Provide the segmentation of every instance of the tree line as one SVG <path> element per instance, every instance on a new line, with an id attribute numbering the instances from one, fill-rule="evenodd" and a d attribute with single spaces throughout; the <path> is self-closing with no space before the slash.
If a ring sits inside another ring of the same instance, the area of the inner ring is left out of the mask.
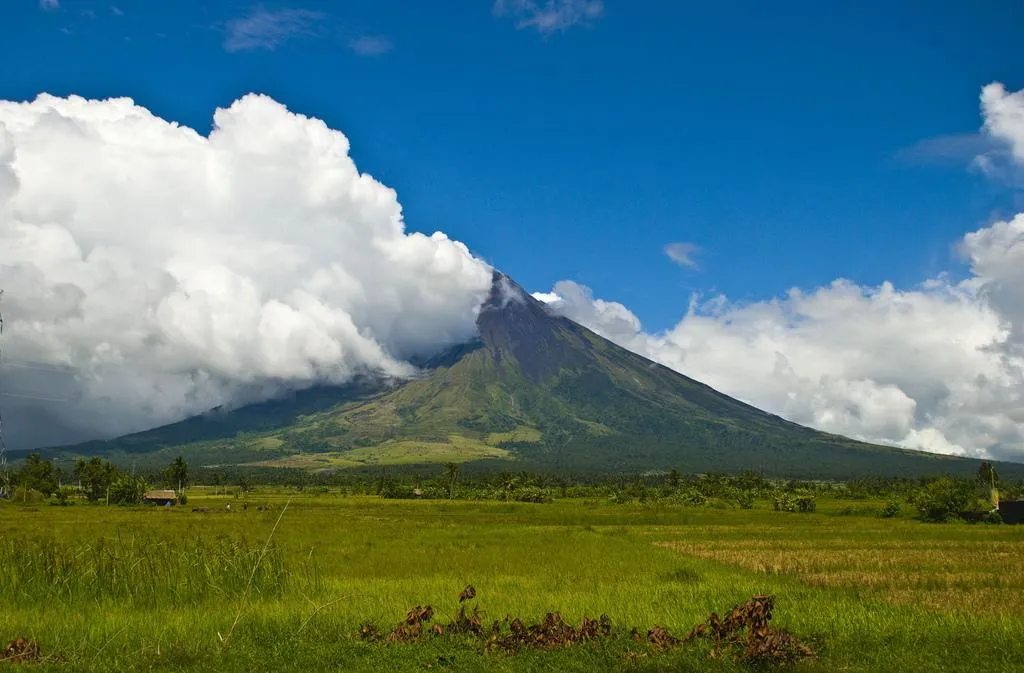
<path id="1" fill-rule="evenodd" d="M 494 500 L 540 503 L 572 498 L 599 499 L 612 504 L 642 503 L 671 505 L 752 508 L 756 500 L 767 500 L 777 511 L 814 512 L 817 497 L 884 501 L 881 516 L 895 516 L 906 505 L 925 521 L 944 521 L 954 519 L 995 520 L 997 499 L 1024 498 L 1024 482 L 1003 483 L 990 462 L 982 462 L 975 478 L 945 476 L 856 478 L 844 482 L 773 479 L 751 471 L 734 474 L 685 474 L 677 470 L 652 474 L 587 477 L 523 471 L 465 472 L 457 463 L 448 463 L 433 472 L 381 469 L 374 474 L 358 471 L 312 474 L 297 470 L 205 469 L 193 472 L 183 457 L 177 457 L 162 470 L 144 475 L 128 471 L 100 458 L 79 459 L 69 474 L 34 452 L 12 475 L 14 501 L 53 499 L 56 504 L 65 504 L 76 497 L 92 502 L 129 505 L 139 503 L 150 484 L 174 488 L 180 496 L 188 485 L 199 484 L 247 491 L 258 485 L 292 486 L 301 489 L 321 489 L 349 495 L 373 495 L 389 499 L 443 499 Z"/>
<path id="2" fill-rule="evenodd" d="M 82 497 L 90 502 L 102 501 L 108 504 L 128 505 L 141 503 L 145 493 L 152 482 L 176 488 L 179 492 L 189 485 L 190 473 L 186 461 L 179 456 L 167 466 L 159 476 L 137 474 L 133 471 L 127 471 L 110 462 L 97 457 L 79 459 L 71 471 L 67 472 L 36 452 L 29 455 L 11 475 L 10 480 L 12 487 L 10 498 L 15 502 L 37 501 L 52 498 L 56 504 L 67 504 L 73 497 Z"/>

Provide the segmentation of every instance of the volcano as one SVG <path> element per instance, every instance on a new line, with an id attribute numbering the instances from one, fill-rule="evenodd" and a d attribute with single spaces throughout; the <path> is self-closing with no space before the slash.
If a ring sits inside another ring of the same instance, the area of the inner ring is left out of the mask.
<path id="1" fill-rule="evenodd" d="M 978 461 L 868 444 L 807 428 L 760 410 L 625 349 L 549 309 L 504 274 L 495 272 L 489 297 L 478 312 L 478 337 L 420 363 L 420 377 L 392 383 L 367 377 L 344 387 L 320 387 L 234 410 L 218 410 L 174 424 L 108 441 L 96 441 L 50 451 L 62 455 L 105 455 L 114 460 L 159 463 L 179 454 L 198 464 L 224 464 L 328 470 L 387 465 L 418 466 L 454 462 L 502 470 L 538 470 L 596 474 L 617 474 L 672 469 L 688 472 L 733 472 L 752 470 L 776 476 L 842 478 L 863 475 L 918 475 L 944 472 L 975 473 Z"/>

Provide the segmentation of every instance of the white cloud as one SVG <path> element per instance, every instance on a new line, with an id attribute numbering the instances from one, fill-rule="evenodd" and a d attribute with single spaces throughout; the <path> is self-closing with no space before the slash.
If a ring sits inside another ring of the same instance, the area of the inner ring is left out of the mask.
<path id="1" fill-rule="evenodd" d="M 363 35 L 351 41 L 349 45 L 353 52 L 361 56 L 376 56 L 384 54 L 392 50 L 394 45 L 390 39 L 382 36 Z"/>
<path id="2" fill-rule="evenodd" d="M 60 0 L 39 0 L 39 6 L 43 9 L 47 11 L 51 11 L 59 8 L 60 4 Z"/>
<path id="3" fill-rule="evenodd" d="M 12 436 L 21 420 L 22 444 L 41 439 L 28 433 L 32 427 L 59 441 L 97 435 L 111 436 L 175 420 L 218 404 L 264 396 L 279 385 L 305 387 L 316 381 L 341 382 L 369 369 L 401 376 L 411 371 L 406 359 L 471 337 L 475 316 L 490 287 L 491 269 L 442 233 L 406 233 L 396 192 L 359 171 L 349 156 L 348 139 L 319 120 L 294 114 L 266 96 L 249 95 L 216 113 L 209 137 L 161 119 L 125 98 L 100 101 L 42 95 L 30 103 L 0 102 L 0 282 L 4 286 L 5 356 L 45 365 L 41 368 L 4 368 L 4 391 L 72 400 L 65 404 L 41 405 L 4 397 L 6 430 Z"/>
<path id="4" fill-rule="evenodd" d="M 593 299 L 587 289 L 563 280 L 553 290 L 561 299 L 550 306 L 619 344 L 747 402 L 802 424 L 862 439 L 936 451 L 977 455 L 1014 453 L 1024 458 L 1024 392 L 1023 361 L 1005 351 L 1010 335 L 1003 316 L 984 299 L 977 281 L 956 285 L 941 278 L 902 292 L 888 284 L 865 288 L 842 280 L 808 293 L 795 290 L 775 300 L 746 304 L 733 303 L 721 296 L 705 301 L 694 300 L 680 323 L 662 334 L 644 333 L 637 317 L 620 304 Z"/>
<path id="5" fill-rule="evenodd" d="M 532 28 L 543 34 L 566 30 L 574 26 L 587 24 L 603 15 L 604 9 L 603 0 L 547 0 L 543 2 L 536 0 L 494 0 L 493 13 L 498 16 L 510 15 L 516 22 L 518 29 Z"/>
<path id="6" fill-rule="evenodd" d="M 1001 83 L 993 83 L 983 87 L 980 99 L 984 122 L 980 136 L 988 146 L 980 148 L 968 167 L 982 174 L 992 181 L 1013 189 L 1024 189 L 1024 91 L 1009 93 Z"/>
<path id="7" fill-rule="evenodd" d="M 676 242 L 665 245 L 664 252 L 672 261 L 680 266 L 697 269 L 699 265 L 694 258 L 700 251 L 700 247 L 693 243 L 681 242 Z"/>
<path id="8" fill-rule="evenodd" d="M 887 283 L 869 288 L 843 280 L 807 292 L 795 289 L 783 297 L 743 305 L 720 295 L 705 301 L 695 296 L 679 324 L 664 333 L 645 333 L 637 317 L 621 304 L 594 299 L 587 288 L 563 280 L 544 298 L 555 309 L 620 344 L 745 401 L 799 423 L 857 438 L 938 452 L 1024 460 L 1024 213 L 965 235 L 958 246 L 971 265 L 972 277 L 954 284 L 945 274 L 903 291 Z M 981 99 L 987 134 L 1012 145 L 1017 162 L 1024 163 L 1024 93 L 1009 94 L 998 84 L 986 87 Z"/>
<path id="9" fill-rule="evenodd" d="M 998 149 L 990 137 L 983 133 L 962 133 L 931 137 L 923 139 L 894 153 L 893 158 L 897 163 L 905 165 L 945 165 L 964 166 L 979 156 L 988 154 Z"/>
<path id="10" fill-rule="evenodd" d="M 249 15 L 229 21 L 226 25 L 226 34 L 223 46 L 226 51 L 234 52 L 260 49 L 273 50 L 282 43 L 293 37 L 316 35 L 315 27 L 317 22 L 324 17 L 323 13 L 302 9 L 283 9 L 275 11 L 269 11 L 262 8 L 255 8 Z"/>
<path id="11" fill-rule="evenodd" d="M 984 129 L 995 138 L 1008 144 L 1012 150 L 1017 161 L 1024 164 L 1024 90 L 1009 94 L 1001 83 L 992 83 L 983 88 L 981 96 L 982 109 L 985 119 Z"/>

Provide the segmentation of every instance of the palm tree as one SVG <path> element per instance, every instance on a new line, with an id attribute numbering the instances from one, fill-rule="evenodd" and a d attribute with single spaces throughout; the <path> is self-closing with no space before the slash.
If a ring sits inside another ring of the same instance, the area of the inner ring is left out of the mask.
<path id="1" fill-rule="evenodd" d="M 459 473 L 459 466 L 453 462 L 447 462 L 444 467 L 445 468 L 444 477 L 448 482 L 449 488 L 449 498 L 453 500 L 454 494 L 454 489 Z"/>
<path id="2" fill-rule="evenodd" d="M 189 470 L 186 462 L 181 456 L 177 456 L 170 464 L 165 471 L 165 473 L 172 486 L 177 482 L 178 490 L 180 493 L 184 487 L 188 485 L 189 475 Z"/>

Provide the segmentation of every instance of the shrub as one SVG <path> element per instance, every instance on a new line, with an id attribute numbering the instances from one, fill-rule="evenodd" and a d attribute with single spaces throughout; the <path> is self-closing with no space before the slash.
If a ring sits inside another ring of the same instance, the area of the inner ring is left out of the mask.
<path id="1" fill-rule="evenodd" d="M 410 485 L 400 485 L 389 481 L 382 484 L 379 489 L 379 497 L 386 499 L 410 499 L 414 497 L 414 487 Z"/>
<path id="2" fill-rule="evenodd" d="M 816 511 L 816 506 L 815 497 L 808 492 L 800 490 L 795 492 L 788 491 L 777 494 L 774 500 L 774 508 L 776 511 L 810 513 Z"/>
<path id="3" fill-rule="evenodd" d="M 773 502 L 773 507 L 775 511 L 794 512 L 796 511 L 795 497 L 792 493 L 784 492 L 775 495 Z"/>
<path id="4" fill-rule="evenodd" d="M 901 508 L 899 503 L 895 500 L 889 500 L 886 504 L 879 515 L 884 518 L 893 518 L 899 513 Z"/>
<path id="5" fill-rule="evenodd" d="M 41 503 L 45 500 L 45 496 L 39 491 L 35 489 L 22 486 L 17 486 L 12 493 L 11 501 L 16 504 L 37 504 Z"/>
<path id="6" fill-rule="evenodd" d="M 693 488 L 689 488 L 678 493 L 675 498 L 679 503 L 689 506 L 698 507 L 706 505 L 709 499 L 701 492 Z"/>
<path id="7" fill-rule="evenodd" d="M 514 490 L 512 494 L 512 499 L 519 502 L 541 503 L 550 502 L 551 498 L 547 496 L 541 488 L 534 486 L 529 486 Z"/>
<path id="8" fill-rule="evenodd" d="M 912 502 L 922 520 L 932 522 L 944 522 L 957 517 L 960 512 L 965 510 L 972 498 L 969 487 L 948 478 L 943 478 L 931 482 L 924 486 L 913 495 Z"/>
<path id="9" fill-rule="evenodd" d="M 807 513 L 816 511 L 816 504 L 815 497 L 810 494 L 797 494 L 797 507 L 799 512 Z"/>
<path id="10" fill-rule="evenodd" d="M 740 509 L 752 509 L 754 505 L 754 496 L 751 492 L 744 490 L 740 490 L 736 492 L 735 499 Z"/>
<path id="11" fill-rule="evenodd" d="M 76 490 L 74 488 L 66 486 L 62 486 L 55 491 L 53 495 L 55 505 L 66 506 L 70 504 L 69 500 L 76 494 Z"/>
<path id="12" fill-rule="evenodd" d="M 132 505 L 141 503 L 146 489 L 146 482 L 140 478 L 127 474 L 121 474 L 112 483 L 109 491 L 110 501 L 112 504 L 127 505 Z"/>

